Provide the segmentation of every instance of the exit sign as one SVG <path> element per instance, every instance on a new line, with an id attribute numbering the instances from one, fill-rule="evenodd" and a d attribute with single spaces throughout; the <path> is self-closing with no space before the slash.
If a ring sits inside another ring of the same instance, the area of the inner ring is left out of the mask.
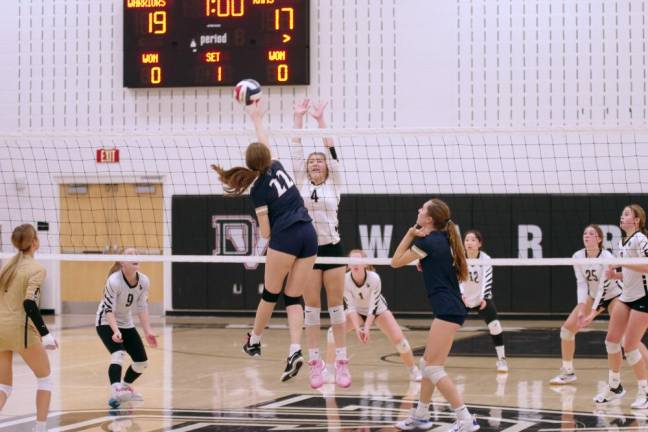
<path id="1" fill-rule="evenodd" d="M 115 148 L 112 149 L 98 149 L 96 152 L 96 161 L 99 163 L 119 163 L 119 150 Z"/>

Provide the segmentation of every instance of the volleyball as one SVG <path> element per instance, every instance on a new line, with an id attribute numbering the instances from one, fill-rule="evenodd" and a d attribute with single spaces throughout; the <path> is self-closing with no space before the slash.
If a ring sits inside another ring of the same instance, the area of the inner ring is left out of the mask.
<path id="1" fill-rule="evenodd" d="M 234 97 L 236 101 L 243 105 L 249 105 L 259 100 L 261 96 L 262 92 L 260 84 L 256 80 L 252 79 L 244 79 L 237 84 L 234 90 Z"/>

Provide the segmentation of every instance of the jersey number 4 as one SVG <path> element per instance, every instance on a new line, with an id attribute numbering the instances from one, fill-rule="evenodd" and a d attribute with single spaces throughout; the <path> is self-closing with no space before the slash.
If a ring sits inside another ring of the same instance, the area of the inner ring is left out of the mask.
<path id="1" fill-rule="evenodd" d="M 270 185 L 274 187 L 277 191 L 278 197 L 280 197 L 289 189 L 294 186 L 293 182 L 287 174 L 281 170 L 277 170 L 276 174 L 277 178 L 270 181 Z M 280 179 L 284 182 L 280 182 L 279 180 Z"/>
<path id="2" fill-rule="evenodd" d="M 315 189 L 310 196 L 311 200 L 315 201 L 317 203 L 319 199 L 319 198 L 317 194 L 317 190 Z"/>

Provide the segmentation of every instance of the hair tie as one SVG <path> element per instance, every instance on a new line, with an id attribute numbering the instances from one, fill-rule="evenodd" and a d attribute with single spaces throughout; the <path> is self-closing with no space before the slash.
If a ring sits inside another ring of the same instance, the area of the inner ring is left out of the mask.
<path id="1" fill-rule="evenodd" d="M 446 225 L 447 225 L 451 222 L 453 222 L 449 217 L 446 221 Z"/>

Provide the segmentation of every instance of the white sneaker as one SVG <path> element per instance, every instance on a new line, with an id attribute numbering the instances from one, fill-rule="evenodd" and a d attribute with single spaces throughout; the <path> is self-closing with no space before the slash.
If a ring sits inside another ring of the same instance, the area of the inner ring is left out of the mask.
<path id="1" fill-rule="evenodd" d="M 497 360 L 496 364 L 497 372 L 500 373 L 508 373 L 509 371 L 508 365 L 505 357 L 501 359 Z"/>
<path id="2" fill-rule="evenodd" d="M 415 366 L 409 372 L 409 380 L 415 382 L 421 382 L 422 380 L 422 374 L 419 368 Z"/>
<path id="3" fill-rule="evenodd" d="M 133 396 L 131 391 L 126 388 L 122 386 L 113 391 L 111 398 L 121 403 L 131 401 L 132 396 Z"/>
<path id="4" fill-rule="evenodd" d="M 620 383 L 616 389 L 609 388 L 604 392 L 599 394 L 593 398 L 594 402 L 598 404 L 605 404 L 611 402 L 611 401 L 620 399 L 624 396 L 626 392 Z"/>
<path id="5" fill-rule="evenodd" d="M 638 392 L 637 397 L 633 403 L 631 404 L 631 408 L 634 409 L 641 410 L 648 409 L 648 396 L 646 393 L 642 392 Z"/>
<path id="6" fill-rule="evenodd" d="M 476 431 L 480 429 L 480 427 L 474 415 L 473 415 L 470 420 L 465 420 L 463 421 L 457 420 L 449 431 L 450 432 L 472 432 Z"/>
<path id="7" fill-rule="evenodd" d="M 131 386 L 127 384 L 123 384 L 122 388 L 126 391 L 130 393 L 130 401 L 143 401 L 144 399 L 142 393 L 135 391 L 135 389 Z"/>
<path id="8" fill-rule="evenodd" d="M 550 380 L 550 384 L 555 385 L 562 385 L 574 382 L 577 380 L 577 376 L 573 370 L 570 371 L 563 368 L 561 368 L 561 373 Z"/>
<path id="9" fill-rule="evenodd" d="M 413 409 L 407 419 L 401 421 L 396 424 L 396 428 L 400 430 L 428 430 L 432 428 L 433 424 L 428 418 L 422 419 L 417 419 L 414 415 Z"/>

